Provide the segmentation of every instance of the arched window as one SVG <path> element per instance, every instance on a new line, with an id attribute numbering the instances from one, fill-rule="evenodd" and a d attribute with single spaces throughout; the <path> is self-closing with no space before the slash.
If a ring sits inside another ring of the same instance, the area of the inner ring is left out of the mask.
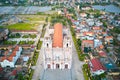
<path id="1" fill-rule="evenodd" d="M 67 42 L 67 46 L 68 48 L 68 44 Z"/>
<path id="2" fill-rule="evenodd" d="M 59 69 L 60 67 L 60 65 L 58 64 L 56 64 L 56 69 Z"/>
<path id="3" fill-rule="evenodd" d="M 47 42 L 47 48 L 49 46 Z"/>
<path id="4" fill-rule="evenodd" d="M 51 67 L 50 63 L 49 65 L 48 63 L 47 68 L 50 69 Z"/>
<path id="5" fill-rule="evenodd" d="M 65 64 L 65 69 L 68 69 L 68 64 Z"/>

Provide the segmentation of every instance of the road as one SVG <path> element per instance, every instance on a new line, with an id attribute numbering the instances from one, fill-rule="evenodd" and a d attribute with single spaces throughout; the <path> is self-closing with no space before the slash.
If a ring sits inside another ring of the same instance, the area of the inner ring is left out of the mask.
<path id="1" fill-rule="evenodd" d="M 82 70 L 82 65 L 85 63 L 83 62 L 78 59 L 78 55 L 73 41 L 72 38 L 72 34 L 70 32 L 70 28 L 69 31 L 70 37 L 72 41 L 72 46 L 73 44 L 72 49 L 73 54 L 72 57 L 73 59 L 71 71 L 72 76 L 72 80 L 84 80 L 84 78 Z"/>
<path id="2" fill-rule="evenodd" d="M 34 73 L 32 79 L 33 80 L 39 80 L 40 76 L 41 75 L 42 75 L 44 71 L 43 66 L 43 58 L 42 53 L 43 55 L 43 49 L 42 51 L 43 47 L 43 46 L 42 44 L 41 49 L 39 53 L 39 55 L 35 68 Z M 50 24 L 49 22 L 47 26 L 46 27 L 47 29 Z"/>

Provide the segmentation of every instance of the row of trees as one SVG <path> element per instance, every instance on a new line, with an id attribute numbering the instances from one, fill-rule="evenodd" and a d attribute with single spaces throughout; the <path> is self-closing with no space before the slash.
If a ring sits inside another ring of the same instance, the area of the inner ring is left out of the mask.
<path id="1" fill-rule="evenodd" d="M 58 23 L 58 22 L 63 24 L 65 27 L 67 25 L 67 21 L 66 23 L 67 19 L 63 16 L 59 15 L 56 14 L 56 16 L 52 15 L 54 16 L 51 16 L 51 23 L 53 24 Z"/>

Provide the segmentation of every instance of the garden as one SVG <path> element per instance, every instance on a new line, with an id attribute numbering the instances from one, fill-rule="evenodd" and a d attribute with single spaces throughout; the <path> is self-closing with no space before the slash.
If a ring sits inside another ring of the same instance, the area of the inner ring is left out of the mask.
<path id="1" fill-rule="evenodd" d="M 21 45 L 25 45 L 26 44 L 30 45 L 34 44 L 34 41 L 21 41 L 17 44 Z"/>
<path id="2" fill-rule="evenodd" d="M 16 41 L 4 41 L 3 44 L 6 45 L 14 45 L 18 42 Z"/>
<path id="3" fill-rule="evenodd" d="M 22 36 L 18 33 L 14 34 L 10 34 L 9 37 L 10 38 L 20 38 Z"/>
<path id="4" fill-rule="evenodd" d="M 34 30 L 33 25 L 32 27 L 30 23 L 15 23 L 17 24 L 13 24 L 5 26 L 0 26 L 0 28 L 8 28 L 10 30 Z"/>
<path id="5" fill-rule="evenodd" d="M 22 38 L 32 38 L 33 39 L 37 37 L 36 34 L 29 34 L 27 35 L 23 35 Z"/>

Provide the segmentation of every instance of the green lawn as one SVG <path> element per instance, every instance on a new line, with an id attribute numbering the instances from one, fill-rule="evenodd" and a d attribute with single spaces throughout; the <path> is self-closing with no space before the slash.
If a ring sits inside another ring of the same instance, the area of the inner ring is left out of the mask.
<path id="1" fill-rule="evenodd" d="M 25 35 L 23 36 L 21 37 L 23 38 L 29 38 L 29 35 Z"/>
<path id="2" fill-rule="evenodd" d="M 14 24 L 6 26 L 0 26 L 0 28 L 7 28 L 11 30 L 34 30 L 33 26 L 35 26 L 33 24 L 25 23 L 16 23 L 18 24 Z"/>
<path id="3" fill-rule="evenodd" d="M 28 17 L 25 19 L 32 21 L 45 21 L 46 17 L 44 16 L 42 17 L 37 17 L 31 18 L 33 17 Z"/>

